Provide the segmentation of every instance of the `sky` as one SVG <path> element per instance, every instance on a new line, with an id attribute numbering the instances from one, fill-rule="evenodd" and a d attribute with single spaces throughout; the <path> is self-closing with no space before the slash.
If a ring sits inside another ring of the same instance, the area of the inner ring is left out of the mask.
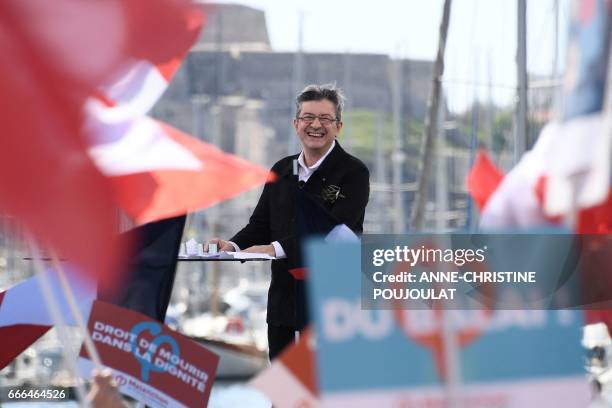
<path id="1" fill-rule="evenodd" d="M 294 51 L 298 49 L 299 16 L 303 15 L 303 47 L 304 51 L 381 53 L 396 57 L 433 60 L 437 51 L 439 24 L 441 19 L 443 0 L 378 0 L 374 2 L 358 0 L 221 0 L 221 2 L 247 5 L 265 11 L 269 34 L 273 49 L 279 51 Z M 445 91 L 452 110 L 459 111 L 465 109 L 476 96 L 483 101 L 490 99 L 500 105 L 511 104 L 514 97 L 516 82 L 516 31 L 517 0 L 455 0 L 452 7 L 446 54 Z M 554 0 L 527 1 L 528 70 L 539 75 L 549 75 L 553 73 L 555 26 Z M 563 65 L 567 0 L 559 0 L 559 47 L 557 73 Z"/>

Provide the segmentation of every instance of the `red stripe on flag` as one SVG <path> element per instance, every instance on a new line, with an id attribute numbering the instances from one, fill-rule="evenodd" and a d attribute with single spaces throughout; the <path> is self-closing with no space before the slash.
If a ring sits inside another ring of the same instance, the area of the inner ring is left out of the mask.
<path id="1" fill-rule="evenodd" d="M 165 79 L 169 82 L 187 53 L 197 38 L 204 23 L 205 17 L 203 6 L 190 0 L 131 0 L 123 3 L 127 17 L 126 27 L 130 30 L 129 35 L 128 53 L 137 59 L 147 60 L 155 65 Z"/>
<path id="2" fill-rule="evenodd" d="M 576 232 L 582 234 L 608 234 L 612 232 L 612 190 L 610 190 L 607 199 L 602 203 L 596 206 L 588 208 L 582 208 L 578 210 L 578 222 L 576 228 Z M 546 193 L 548 178 L 542 175 L 538 180 L 535 187 L 535 193 L 540 205 L 543 205 Z M 547 217 L 548 220 L 555 223 L 560 223 L 564 217 L 557 216 L 555 217 Z"/>
<path id="3" fill-rule="evenodd" d="M 42 45 L 31 40 L 37 31 L 33 26 L 27 15 L 20 15 L 18 5 L 27 5 L 13 1 L 0 9 L 0 50 L 7 64 L 0 64 L 0 121 L 3 133 L 11 136 L 0 138 L 0 209 L 12 215 L 34 235 L 44 246 L 73 261 L 79 270 L 90 275 L 113 277 L 117 275 L 120 249 L 116 246 L 114 225 L 116 215 L 108 182 L 93 164 L 86 150 L 82 128 L 83 121 L 82 106 L 87 95 L 95 89 L 95 83 L 85 83 L 70 71 L 58 71 L 56 56 L 49 49 L 41 50 Z M 95 45 L 91 54 L 79 58 L 96 59 Z M 64 34 L 72 32 L 68 28 Z"/>
<path id="4" fill-rule="evenodd" d="M 163 170 L 112 177 L 111 181 L 118 194 L 118 199 L 123 209 L 139 224 L 179 215 L 199 209 L 205 208 L 262 184 L 275 178 L 268 170 L 237 157 L 223 152 L 214 146 L 206 144 L 167 125 L 158 122 L 166 135 L 187 149 L 201 161 L 203 166 L 201 170 Z"/>
<path id="5" fill-rule="evenodd" d="M 317 395 L 317 382 L 315 362 L 314 363 L 315 356 L 311 344 L 311 329 L 307 328 L 301 333 L 299 342 L 293 345 L 280 355 L 280 359 L 284 364 L 295 376 L 313 395 Z"/>
<path id="6" fill-rule="evenodd" d="M 307 275 L 307 269 L 303 267 L 301 268 L 294 268 L 289 270 L 289 273 L 297 280 L 302 280 L 306 279 Z"/>
<path id="7" fill-rule="evenodd" d="M 579 214 L 578 228 L 577 232 L 585 234 L 608 234 L 612 233 L 612 190 L 610 190 L 608 194 L 607 200 L 603 203 L 597 206 L 581 210 Z"/>
<path id="8" fill-rule="evenodd" d="M 608 234 L 612 233 L 612 190 L 610 190 L 606 201 L 598 206 L 578 210 L 578 222 L 576 228 L 576 232 L 580 234 Z M 603 322 L 607 325 L 609 329 L 612 328 L 612 310 L 587 309 L 585 313 L 586 324 Z M 535 189 L 535 193 L 540 204 L 543 205 L 548 179 L 546 176 L 541 176 L 538 180 Z M 602 279 L 601 277 L 595 276 L 584 276 L 585 270 L 596 271 L 605 271 L 605 269 L 595 267 L 585 268 L 584 264 L 589 262 L 592 258 L 591 254 L 582 264 L 582 268 L 583 279 Z M 546 217 L 553 222 L 560 223 L 564 217 L 558 216 L 556 217 Z M 600 282 L 607 282 L 607 278 L 604 277 Z M 588 240 L 593 240 L 593 238 L 585 238 Z"/>
<path id="9" fill-rule="evenodd" d="M 4 368 L 20 354 L 43 335 L 51 328 L 50 326 L 30 325 L 11 325 L 13 326 L 0 327 L 0 343 L 3 345 L 0 348 L 0 369 Z"/>

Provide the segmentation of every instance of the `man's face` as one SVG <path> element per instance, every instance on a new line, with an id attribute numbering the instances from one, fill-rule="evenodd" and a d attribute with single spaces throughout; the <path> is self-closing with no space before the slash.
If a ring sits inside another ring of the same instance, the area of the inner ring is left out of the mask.
<path id="1" fill-rule="evenodd" d="M 301 103 L 301 110 L 299 113 L 299 117 L 304 119 L 294 119 L 294 126 L 303 146 L 304 150 L 313 153 L 325 153 L 330 147 L 332 143 L 342 128 L 342 122 L 336 121 L 336 112 L 334 104 L 328 100 L 324 99 L 317 101 L 309 101 Z M 332 119 L 331 123 L 321 123 L 320 118 L 326 119 L 327 118 Z M 317 117 L 313 121 L 312 117 Z"/>

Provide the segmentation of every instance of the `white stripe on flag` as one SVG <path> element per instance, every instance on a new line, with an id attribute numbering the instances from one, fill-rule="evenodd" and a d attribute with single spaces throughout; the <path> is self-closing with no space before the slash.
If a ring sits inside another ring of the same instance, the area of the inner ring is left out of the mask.
<path id="1" fill-rule="evenodd" d="M 318 406 L 317 400 L 303 384 L 285 366 L 279 359 L 250 382 L 251 384 L 265 394 L 272 402 L 275 406 L 284 407 L 314 407 Z"/>
<path id="2" fill-rule="evenodd" d="M 163 170 L 192 170 L 197 171 L 202 169 L 203 165 L 199 159 L 187 149 L 169 138 L 158 124 L 149 118 L 143 117 L 127 124 L 107 125 L 99 123 L 95 131 L 105 136 L 109 142 L 92 146 L 89 150 L 90 155 L 102 173 L 108 176 L 117 176 L 135 173 Z"/>
<path id="3" fill-rule="evenodd" d="M 604 115 L 599 113 L 579 117 L 562 124 L 556 123 L 549 137 L 555 141 L 545 156 L 548 160 L 547 171 L 548 181 L 545 202 L 545 210 L 548 215 L 561 215 L 580 208 L 588 208 L 603 203 L 607 197 L 610 187 L 610 155 L 612 140 L 610 132 L 612 123 L 610 115 Z M 544 129 L 540 137 L 547 137 Z M 574 204 L 579 208 L 571 208 Z"/>
<path id="4" fill-rule="evenodd" d="M 550 223 L 546 218 L 535 191 L 536 184 L 539 176 L 543 174 L 542 161 L 531 151 L 524 154 L 520 162 L 504 177 L 499 186 L 486 203 L 480 219 L 480 227 L 484 229 L 495 230 L 509 228 L 528 228 L 537 225 L 543 226 Z"/>
<path id="5" fill-rule="evenodd" d="M 168 82 L 162 75 L 156 66 L 145 60 L 135 60 L 127 65 L 125 69 L 121 71 L 104 86 L 101 89 L 105 96 L 114 102 L 118 107 L 114 109 L 128 110 L 130 115 L 137 116 L 145 115 L 153 106 L 161 96 L 168 86 Z"/>
<path id="6" fill-rule="evenodd" d="M 44 300 L 39 276 L 36 275 L 8 289 L 0 306 L 0 327 L 21 324 L 28 324 L 50 326 L 54 324 Z M 66 274 L 67 278 L 76 298 L 80 311 L 86 320 L 89 316 L 93 300 L 96 296 L 96 286 L 76 273 Z M 47 272 L 54 296 L 58 303 L 59 309 L 67 324 L 74 325 L 75 323 L 64 295 L 57 275 L 55 271 L 49 270 Z"/>

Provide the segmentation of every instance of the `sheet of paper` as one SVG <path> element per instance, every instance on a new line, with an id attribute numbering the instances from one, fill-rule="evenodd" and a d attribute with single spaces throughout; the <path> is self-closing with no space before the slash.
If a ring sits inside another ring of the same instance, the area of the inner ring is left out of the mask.
<path id="1" fill-rule="evenodd" d="M 265 253 L 259 253 L 237 252 L 227 252 L 228 255 L 232 255 L 234 259 L 268 259 L 272 260 L 277 259 Z"/>
<path id="2" fill-rule="evenodd" d="M 197 257 L 206 258 L 213 258 L 220 257 L 221 255 L 221 253 L 209 253 L 203 252 L 198 254 L 197 253 Z"/>
<path id="3" fill-rule="evenodd" d="M 276 258 L 264 253 L 257 253 L 235 252 L 224 252 L 211 253 L 201 252 L 197 254 L 189 254 L 179 253 L 179 259 L 206 259 L 210 258 L 223 259 L 235 259 L 239 260 L 258 259 L 267 259 L 272 260 L 276 259 Z"/>
<path id="4" fill-rule="evenodd" d="M 178 255 L 179 258 L 219 258 L 221 255 L 221 253 L 208 253 L 201 251 L 197 252 L 199 253 L 192 254 L 182 251 L 180 251 Z"/>

